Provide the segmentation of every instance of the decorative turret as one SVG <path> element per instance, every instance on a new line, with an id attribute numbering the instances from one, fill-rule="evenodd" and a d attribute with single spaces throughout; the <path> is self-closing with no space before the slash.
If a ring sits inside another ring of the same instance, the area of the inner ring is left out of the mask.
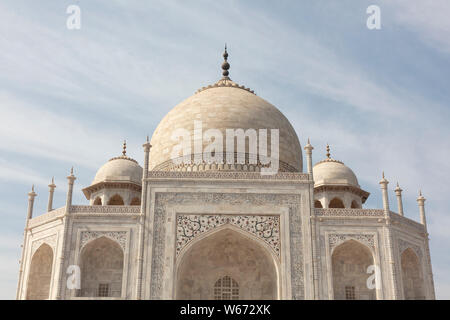
<path id="1" fill-rule="evenodd" d="M 31 190 L 28 194 L 28 206 L 27 219 L 29 220 L 32 218 L 33 214 L 34 200 L 37 195 L 34 190 L 34 185 L 32 185 L 32 189 Z"/>
<path id="2" fill-rule="evenodd" d="M 388 217 L 389 215 L 390 210 L 389 205 L 389 201 L 388 197 L 387 186 L 389 182 L 385 177 L 384 173 L 383 171 L 381 180 L 379 183 L 381 187 L 382 191 L 383 204 L 383 208 L 385 212 L 385 216 Z"/>
<path id="3" fill-rule="evenodd" d="M 49 194 L 48 201 L 47 212 L 49 212 L 53 210 L 53 203 L 54 191 L 56 187 L 55 183 L 54 182 L 54 177 L 52 177 L 52 179 L 51 184 L 48 185 L 49 189 Z"/>
<path id="4" fill-rule="evenodd" d="M 315 148 L 310 144 L 310 140 L 308 137 L 308 141 L 306 146 L 305 144 L 304 150 L 306 151 L 307 163 L 307 170 L 308 174 L 313 175 L 312 162 L 312 150 Z"/>
<path id="5" fill-rule="evenodd" d="M 111 158 L 108 162 L 99 169 L 90 187 L 83 188 L 83 192 L 92 205 L 140 205 L 143 168 L 139 165 L 137 161 L 127 156 L 127 144 L 124 140 L 121 156 Z"/>
<path id="6" fill-rule="evenodd" d="M 315 207 L 320 208 L 361 208 L 363 203 L 367 200 L 369 193 L 365 191 L 359 186 L 357 178 L 353 171 L 342 162 L 331 157 L 330 147 L 327 143 L 326 150 L 326 158 L 320 162 L 316 163 L 313 169 L 314 183 L 314 189 Z M 309 145 L 305 146 L 305 150 L 309 149 Z"/>
<path id="7" fill-rule="evenodd" d="M 402 191 L 403 191 L 399 186 L 398 181 L 397 184 L 395 191 L 394 189 L 397 199 L 398 207 L 398 211 L 399 215 L 404 216 L 403 208 L 402 197 Z"/>
<path id="8" fill-rule="evenodd" d="M 424 204 L 426 200 L 426 198 L 424 198 L 421 191 L 419 191 L 419 197 L 417 198 L 418 206 L 419 206 L 420 218 L 421 224 L 423 224 L 425 228 L 426 231 L 427 229 L 427 224 L 426 220 L 425 209 Z"/>

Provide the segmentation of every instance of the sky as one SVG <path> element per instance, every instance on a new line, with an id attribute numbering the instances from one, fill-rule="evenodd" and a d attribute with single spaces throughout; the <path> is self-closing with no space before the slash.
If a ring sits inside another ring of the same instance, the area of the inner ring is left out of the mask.
<path id="1" fill-rule="evenodd" d="M 380 182 L 382 170 L 390 182 L 389 193 L 392 210 L 396 211 L 394 190 L 397 180 L 403 188 L 405 216 L 420 221 L 416 199 L 420 188 L 425 196 L 431 254 L 437 299 L 450 299 L 450 219 L 449 206 L 450 156 L 450 92 L 449 88 L 450 60 L 450 2 L 446 0 L 424 0 L 254 1 L 95 0 L 42 1 L 2 0 L 0 6 L 0 193 L 0 299 L 15 299 L 22 240 L 27 208 L 27 194 L 34 183 L 37 194 L 34 215 L 46 212 L 49 183 L 54 175 L 56 186 L 54 207 L 63 207 L 67 188 L 66 177 L 73 165 L 76 177 L 73 203 L 88 204 L 81 191 L 92 182 L 96 172 L 109 158 L 120 155 L 123 139 L 127 140 L 128 154 L 143 164 L 142 144 L 166 113 L 197 90 L 219 80 L 224 42 L 228 45 L 231 79 L 256 91 L 259 96 L 277 106 L 291 122 L 303 147 L 309 137 L 314 148 L 313 162 L 325 159 L 325 145 L 330 144 L 332 157 L 341 160 L 355 172 L 363 189 L 371 193 L 365 208 L 382 208 Z M 381 30 L 369 30 L 366 25 L 368 6 L 373 4 L 380 7 Z M 67 7 L 76 4 L 81 10 L 81 29 L 67 29 Z"/>

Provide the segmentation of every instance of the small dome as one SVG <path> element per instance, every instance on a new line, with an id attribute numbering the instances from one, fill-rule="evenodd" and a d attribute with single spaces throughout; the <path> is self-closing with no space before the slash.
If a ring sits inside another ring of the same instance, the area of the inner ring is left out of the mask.
<path id="1" fill-rule="evenodd" d="M 110 181 L 125 182 L 131 181 L 136 183 L 141 184 L 142 176 L 142 167 L 134 160 L 130 158 L 126 157 L 118 157 L 110 160 L 100 168 L 97 172 L 92 184 L 93 185 L 100 182 Z"/>
<path id="2" fill-rule="evenodd" d="M 326 159 L 314 165 L 313 172 L 315 186 L 322 185 L 349 185 L 354 186 L 359 188 L 358 180 L 356 176 L 352 170 L 341 162 L 333 159 Z"/>

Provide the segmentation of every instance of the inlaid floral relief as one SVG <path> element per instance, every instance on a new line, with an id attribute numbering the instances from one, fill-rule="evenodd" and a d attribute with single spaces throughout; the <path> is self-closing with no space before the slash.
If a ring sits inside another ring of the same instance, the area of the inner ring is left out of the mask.
<path id="1" fill-rule="evenodd" d="M 178 215 L 177 220 L 177 241 L 176 246 L 177 256 L 181 251 L 181 250 L 197 236 L 203 233 L 224 225 L 229 224 L 237 227 L 252 234 L 261 239 L 271 247 L 279 258 L 280 252 L 280 220 L 279 216 L 246 215 L 233 216 L 231 215 Z"/>

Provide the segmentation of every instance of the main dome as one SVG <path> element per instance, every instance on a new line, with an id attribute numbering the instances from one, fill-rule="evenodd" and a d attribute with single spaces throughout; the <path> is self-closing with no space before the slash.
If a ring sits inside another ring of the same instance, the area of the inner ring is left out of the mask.
<path id="1" fill-rule="evenodd" d="M 243 88 L 228 80 L 222 80 L 212 86 L 204 88 L 189 98 L 179 104 L 164 117 L 157 127 L 152 137 L 149 166 L 150 170 L 169 171 L 178 171 L 180 167 L 174 166 L 171 155 L 173 148 L 180 143 L 171 139 L 174 130 L 181 128 L 188 130 L 193 137 L 194 129 L 194 121 L 201 121 L 203 134 L 207 129 L 219 129 L 223 136 L 223 146 L 225 150 L 226 129 L 255 129 L 258 133 L 258 129 L 267 129 L 267 135 L 270 136 L 270 129 L 279 129 L 279 171 L 302 172 L 302 153 L 300 144 L 295 131 L 287 119 L 276 107 L 253 93 L 248 89 Z M 198 166 L 194 170 L 226 170 L 221 166 Z M 239 166 L 231 170 L 253 170 L 246 166 Z M 267 139 L 268 156 L 272 154 L 270 149 L 271 140 Z M 203 149 L 210 143 L 203 140 Z M 248 157 L 249 149 L 247 140 L 246 145 L 246 152 Z M 191 142 L 192 150 L 194 144 Z"/>
<path id="2" fill-rule="evenodd" d="M 229 65 L 227 61 L 228 54 L 225 48 L 224 61 L 222 65 L 223 73 L 223 78 L 214 84 L 200 89 L 196 93 L 173 108 L 162 120 L 157 127 L 152 137 L 151 142 L 152 147 L 150 152 L 149 169 L 157 171 L 191 171 L 212 170 L 259 171 L 264 164 L 250 165 L 258 158 L 255 149 L 249 149 L 248 138 L 245 143 L 245 163 L 241 165 L 216 164 L 210 162 L 196 163 L 191 162 L 195 155 L 194 144 L 201 145 L 193 137 L 201 137 L 209 129 L 218 129 L 223 137 L 223 151 L 231 155 L 232 151 L 226 149 L 226 130 L 246 129 L 254 129 L 258 133 L 260 129 L 267 129 L 267 156 L 273 157 L 271 150 L 271 129 L 279 129 L 279 171 L 290 172 L 302 172 L 302 153 L 300 144 L 295 131 L 285 116 L 274 106 L 265 100 L 259 97 L 251 90 L 232 81 L 228 76 Z M 172 154 L 173 149 L 181 144 L 177 139 L 171 139 L 176 129 L 185 129 L 191 136 L 191 150 L 187 160 L 188 164 L 175 164 L 174 159 L 180 159 Z M 210 144 L 210 140 L 202 139 L 202 151 Z M 242 153 L 238 153 L 236 140 L 234 145 L 234 155 L 243 156 Z M 201 129 L 193 123 L 201 123 Z M 227 162 L 225 153 L 222 161 Z"/>

